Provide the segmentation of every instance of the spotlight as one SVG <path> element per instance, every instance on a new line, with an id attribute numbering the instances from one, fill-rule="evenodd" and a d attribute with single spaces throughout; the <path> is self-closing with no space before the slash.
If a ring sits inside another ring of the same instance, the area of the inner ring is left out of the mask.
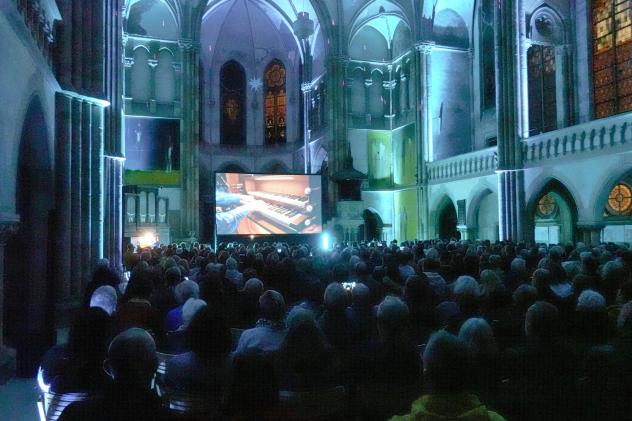
<path id="1" fill-rule="evenodd" d="M 329 234 L 325 232 L 324 232 L 322 236 L 322 248 L 325 250 L 329 250 L 330 248 L 330 241 Z"/>
<path id="2" fill-rule="evenodd" d="M 142 248 L 146 248 L 151 247 L 157 242 L 157 238 L 155 234 L 149 231 L 146 231 L 138 240 L 139 246 Z"/>

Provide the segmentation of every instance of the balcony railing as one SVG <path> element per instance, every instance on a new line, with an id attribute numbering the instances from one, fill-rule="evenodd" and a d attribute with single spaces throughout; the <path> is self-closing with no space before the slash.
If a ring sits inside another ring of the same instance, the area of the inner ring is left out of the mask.
<path id="1" fill-rule="evenodd" d="M 615 151 L 620 149 L 632 147 L 632 112 L 607 118 L 600 119 L 531 137 L 523 141 L 523 154 L 525 166 L 535 166 L 541 161 L 569 156 L 575 156 L 588 155 L 592 153 Z"/>
<path id="2" fill-rule="evenodd" d="M 428 181 L 431 183 L 444 182 L 449 180 L 490 174 L 494 172 L 497 168 L 498 163 L 496 146 L 489 148 L 433 162 L 428 163 L 427 167 L 428 175 Z"/>

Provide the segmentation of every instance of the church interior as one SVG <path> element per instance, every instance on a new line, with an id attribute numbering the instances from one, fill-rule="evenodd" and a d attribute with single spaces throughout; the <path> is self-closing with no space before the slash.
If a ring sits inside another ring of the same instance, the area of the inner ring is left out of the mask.
<path id="1" fill-rule="evenodd" d="M 185 304 L 211 307 L 211 282 L 217 272 L 233 293 L 218 308 L 263 283 L 257 299 L 262 312 L 284 298 L 291 336 L 293 306 L 317 290 L 325 313 L 314 312 L 317 325 L 346 368 L 353 365 L 345 354 L 351 352 L 327 333 L 331 283 L 345 286 L 351 310 L 367 285 L 377 324 L 373 337 L 381 339 L 380 314 L 399 305 L 389 301 L 393 294 L 420 318 L 407 294 L 419 281 L 433 290 L 438 274 L 450 292 L 437 293 L 428 314 L 451 315 L 457 302 L 465 329 L 466 313 L 489 321 L 502 351 L 499 319 L 485 312 L 505 299 L 515 306 L 528 291 L 515 272 L 523 261 L 529 274 L 522 279 L 538 300 L 521 313 L 551 316 L 541 303 L 552 302 L 571 338 L 578 328 L 576 314 L 604 299 L 613 325 L 632 326 L 622 297 L 632 296 L 632 0 L 16 0 L 0 1 L 0 100 L 0 169 L 5 178 L 0 185 L 0 419 L 14 420 L 78 419 L 57 410 L 41 387 L 42 357 L 79 335 L 77 322 L 98 286 L 113 284 L 120 307 L 134 301 L 145 279 L 137 261 L 154 271 L 152 306 L 161 281 L 184 317 Z M 632 417 L 632 405 L 615 406 L 603 387 L 582 383 L 589 408 L 571 415 L 520 412 L 499 397 L 518 392 L 479 390 L 478 397 L 489 402 L 490 420 L 503 419 L 612 419 L 602 412 L 615 407 Z M 410 412 L 410 404 L 426 390 L 420 386 L 406 403 L 375 418 L 357 409 L 363 406 L 349 397 L 344 411 L 321 419 L 384 419 Z M 432 335 L 416 341 L 424 361 L 455 345 L 457 339 Z M 229 393 L 222 401 L 231 410 L 202 419 L 311 419 L 267 414 L 240 418 Z M 478 311 L 466 312 L 469 301 L 460 302 L 464 276 L 480 286 Z M 239 352 L 252 325 L 230 325 L 235 342 L 230 356 Z M 627 377 L 620 382 L 632 386 L 632 333 L 627 334 Z M 490 287 L 487 270 L 496 273 L 505 295 Z M 302 287 L 285 284 L 288 263 Z M 187 411 L 160 395 L 177 416 L 187 416 Z M 189 300 L 179 302 L 188 281 L 196 284 Z M 607 344 L 617 350 L 619 334 L 614 326 Z M 344 385 L 346 395 L 360 396 L 363 387 Z M 593 259 L 599 267 L 593 285 L 588 274 Z M 555 286 L 565 281 L 572 290 L 567 297 Z M 134 419 L 159 419 L 130 409 Z M 173 265 L 178 266 L 178 281 L 170 285 Z M 149 330 L 162 356 L 157 329 Z M 549 282 L 556 295 L 542 290 L 540 282 Z M 616 271 L 616 289 L 604 286 Z M 114 410 L 103 419 L 127 419 Z M 332 396 L 319 395 L 316 408 Z M 479 258 L 472 271 L 467 257 Z"/>

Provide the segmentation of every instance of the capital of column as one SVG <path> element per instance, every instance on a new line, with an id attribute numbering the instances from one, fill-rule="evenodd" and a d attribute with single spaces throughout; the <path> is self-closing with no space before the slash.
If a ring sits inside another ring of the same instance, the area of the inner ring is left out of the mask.
<path id="1" fill-rule="evenodd" d="M 383 88 L 387 90 L 394 90 L 397 84 L 398 83 L 394 80 L 390 80 L 388 81 L 384 81 L 383 84 Z"/>
<path id="2" fill-rule="evenodd" d="M 314 87 L 314 86 L 313 82 L 305 82 L 301 84 L 301 90 L 303 93 L 307 93 L 312 91 Z"/>
<path id="3" fill-rule="evenodd" d="M 425 55 L 431 54 L 434 49 L 436 46 L 435 42 L 429 41 L 426 41 L 418 43 L 415 45 L 415 49 Z"/>
<path id="4" fill-rule="evenodd" d="M 192 39 L 187 39 L 186 38 L 178 40 L 178 46 L 186 51 L 199 50 L 200 46 L 199 42 L 195 41 Z"/>

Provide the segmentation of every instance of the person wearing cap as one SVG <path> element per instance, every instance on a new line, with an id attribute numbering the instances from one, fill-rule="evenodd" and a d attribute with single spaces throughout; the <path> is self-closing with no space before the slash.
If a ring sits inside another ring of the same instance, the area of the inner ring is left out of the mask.
<path id="1" fill-rule="evenodd" d="M 241 335 L 234 354 L 240 354 L 248 352 L 273 353 L 278 351 L 287 333 L 285 322 L 286 307 L 284 298 L 279 292 L 272 290 L 267 290 L 259 297 L 259 308 L 261 317 L 257 322 L 254 328 L 245 330 Z"/>

